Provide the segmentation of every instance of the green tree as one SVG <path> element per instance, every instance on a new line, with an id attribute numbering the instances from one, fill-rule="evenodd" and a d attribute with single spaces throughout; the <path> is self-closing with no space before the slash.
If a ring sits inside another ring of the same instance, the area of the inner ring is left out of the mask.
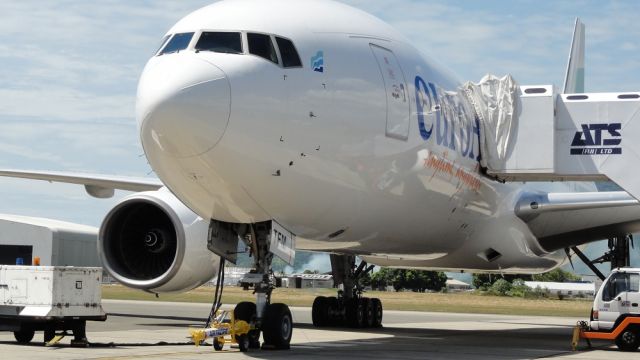
<path id="1" fill-rule="evenodd" d="M 371 286 L 374 288 L 380 288 L 388 286 L 393 286 L 396 292 L 405 289 L 420 292 L 424 292 L 425 290 L 440 291 L 446 284 L 447 276 L 442 272 L 418 270 L 396 269 L 382 268 L 371 276 Z"/>
<path id="2" fill-rule="evenodd" d="M 493 284 L 489 290 L 489 292 L 495 295 L 504 296 L 508 295 L 512 288 L 512 284 L 508 281 L 505 279 L 500 278 L 502 279 L 499 279 L 495 282 Z"/>
<path id="3" fill-rule="evenodd" d="M 562 270 L 560 267 L 545 273 L 533 275 L 533 280 L 536 281 L 559 282 L 566 282 L 579 281 L 580 277 L 570 272 Z"/>
<path id="4" fill-rule="evenodd" d="M 518 279 L 525 281 L 529 281 L 533 279 L 531 275 L 517 274 L 501 274 L 479 273 L 474 273 L 472 277 L 472 284 L 476 289 L 485 290 L 489 289 L 497 280 L 502 279 L 512 282 Z"/>

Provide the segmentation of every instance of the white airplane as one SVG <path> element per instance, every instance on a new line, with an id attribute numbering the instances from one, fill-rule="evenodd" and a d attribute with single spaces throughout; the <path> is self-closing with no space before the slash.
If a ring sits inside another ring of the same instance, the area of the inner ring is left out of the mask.
<path id="1" fill-rule="evenodd" d="M 315 299 L 313 310 L 314 325 L 346 324 L 358 327 L 379 325 L 383 321 L 380 300 L 363 298 L 357 280 L 372 264 L 395 267 L 511 273 L 541 273 L 566 263 L 569 248 L 605 238 L 617 238 L 616 254 L 629 245 L 625 235 L 639 229 L 640 211 L 637 200 L 626 192 L 596 192 L 594 183 L 504 183 L 489 175 L 481 163 L 483 130 L 474 113 L 462 124 L 447 113 L 447 91 L 456 91 L 461 83 L 412 46 L 404 36 L 384 22 L 364 12 L 336 2 L 315 0 L 241 0 L 218 2 L 187 15 L 167 32 L 158 51 L 148 62 L 138 85 L 136 118 L 144 151 L 159 181 L 57 172 L 3 170 L 0 175 L 81 184 L 95 197 L 111 197 L 114 189 L 135 191 L 111 210 L 100 227 L 98 246 L 105 269 L 124 285 L 156 293 L 191 290 L 211 279 L 219 268 L 220 256 L 233 260 L 239 241 L 247 245 L 255 262 L 255 271 L 244 279 L 256 288 L 257 303 L 240 303 L 236 309 L 238 317 L 251 321 L 258 330 L 251 333 L 251 346 L 259 345 L 260 330 L 267 345 L 287 349 L 292 335 L 291 315 L 286 305 L 269 303 L 273 282 L 269 266 L 274 255 L 291 262 L 296 249 L 330 253 L 334 277 L 342 289 L 337 297 Z M 577 24 L 565 88 L 566 94 L 583 92 L 583 25 Z M 365 260 L 356 268 L 355 255 Z"/>

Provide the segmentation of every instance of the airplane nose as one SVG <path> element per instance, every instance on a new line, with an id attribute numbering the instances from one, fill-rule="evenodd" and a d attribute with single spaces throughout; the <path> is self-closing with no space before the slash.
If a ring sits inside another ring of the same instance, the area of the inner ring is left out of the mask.
<path id="1" fill-rule="evenodd" d="M 170 54 L 154 58 L 147 65 L 139 82 L 136 106 L 136 114 L 142 142 L 145 151 L 159 151 L 167 155 L 180 158 L 196 156 L 206 152 L 215 146 L 223 136 L 229 120 L 231 99 L 230 84 L 223 71 L 216 66 L 191 54 Z"/>

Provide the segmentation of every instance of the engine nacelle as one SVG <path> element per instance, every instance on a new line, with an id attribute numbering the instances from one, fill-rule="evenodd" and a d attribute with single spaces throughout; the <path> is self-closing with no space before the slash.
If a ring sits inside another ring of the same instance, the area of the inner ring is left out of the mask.
<path id="1" fill-rule="evenodd" d="M 127 286 L 157 293 L 166 292 L 186 291 L 202 285 L 214 277 L 219 267 L 220 258 L 207 249 L 207 241 L 209 221 L 202 219 L 183 204 L 165 188 L 158 191 L 139 193 L 126 197 L 107 214 L 101 226 L 98 241 L 99 254 L 105 268 L 115 279 Z"/>

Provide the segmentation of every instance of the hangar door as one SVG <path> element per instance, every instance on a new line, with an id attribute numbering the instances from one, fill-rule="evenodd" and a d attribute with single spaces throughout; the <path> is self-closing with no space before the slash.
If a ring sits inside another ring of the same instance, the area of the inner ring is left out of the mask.
<path id="1" fill-rule="evenodd" d="M 404 76 L 396 57 L 392 51 L 374 44 L 370 44 L 374 56 L 378 64 L 385 87 L 387 107 L 386 130 L 386 136 L 406 141 L 408 139 L 410 119 L 410 105 L 408 91 Z"/>

